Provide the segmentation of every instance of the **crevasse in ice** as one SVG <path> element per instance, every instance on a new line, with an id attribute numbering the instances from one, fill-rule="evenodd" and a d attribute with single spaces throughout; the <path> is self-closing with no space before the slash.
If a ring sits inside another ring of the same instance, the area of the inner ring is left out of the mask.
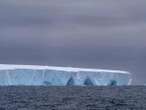
<path id="1" fill-rule="evenodd" d="M 14 85 L 25 85 L 32 86 L 30 85 L 38 86 L 42 85 L 43 86 L 72 86 L 74 85 L 85 86 L 112 85 L 127 85 L 131 83 L 131 75 L 129 72 L 123 71 L 112 70 L 96 69 L 79 68 L 65 67 L 46 66 L 42 66 L 24 65 L 12 65 L 0 64 L 0 84 L 1 86 Z"/>

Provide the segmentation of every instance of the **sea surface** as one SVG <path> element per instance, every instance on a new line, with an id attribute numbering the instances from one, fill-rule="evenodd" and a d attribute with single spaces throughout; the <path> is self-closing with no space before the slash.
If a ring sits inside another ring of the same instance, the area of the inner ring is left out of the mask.
<path id="1" fill-rule="evenodd" d="M 146 110 L 146 87 L 142 86 L 117 86 L 111 87 L 113 86 L 89 87 L 77 87 L 73 86 L 59 87 L 47 87 L 43 86 L 39 87 L 38 86 L 34 87 L 30 86 L 29 87 L 25 86 L 11 86 L 5 87 L 7 86 L 3 87 L 0 87 L 0 110 Z"/>

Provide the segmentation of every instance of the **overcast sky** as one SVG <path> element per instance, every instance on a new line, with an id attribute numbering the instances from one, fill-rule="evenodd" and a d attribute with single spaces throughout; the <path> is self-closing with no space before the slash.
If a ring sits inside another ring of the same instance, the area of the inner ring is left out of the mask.
<path id="1" fill-rule="evenodd" d="M 141 84 L 146 83 L 146 0 L 0 0 L 0 63 L 5 64 L 5 63 L 12 64 L 32 64 L 62 66 L 85 67 L 95 68 L 110 69 L 117 69 L 130 71 L 133 75 L 133 84 Z"/>

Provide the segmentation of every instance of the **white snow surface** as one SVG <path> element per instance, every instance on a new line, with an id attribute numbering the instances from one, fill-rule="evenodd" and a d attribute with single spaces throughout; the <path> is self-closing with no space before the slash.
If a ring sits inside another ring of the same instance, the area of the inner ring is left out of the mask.
<path id="1" fill-rule="evenodd" d="M 33 69 L 40 70 L 38 69 L 42 70 L 46 69 L 47 70 L 51 70 L 66 71 L 79 72 L 79 71 L 94 72 L 102 72 L 117 73 L 126 74 L 130 74 L 130 73 L 126 71 L 114 70 L 102 69 L 98 69 L 84 68 L 79 68 L 67 67 L 63 67 L 51 66 L 47 66 L 33 65 L 19 65 L 5 64 L 0 64 L 0 70 L 8 70 L 23 69 Z"/>

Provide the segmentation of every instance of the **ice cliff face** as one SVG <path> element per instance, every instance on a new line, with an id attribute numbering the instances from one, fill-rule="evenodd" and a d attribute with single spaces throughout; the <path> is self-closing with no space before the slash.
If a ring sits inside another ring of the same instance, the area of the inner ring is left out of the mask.
<path id="1" fill-rule="evenodd" d="M 4 65 L 0 64 L 0 84 L 1 86 L 10 85 L 33 85 L 56 86 L 63 86 L 70 85 L 68 86 L 79 85 L 84 86 L 103 85 L 126 85 L 130 84 L 131 80 L 130 72 L 122 71 L 95 69 L 89 69 L 79 68 L 63 67 L 45 66 L 41 66 L 23 65 Z"/>

